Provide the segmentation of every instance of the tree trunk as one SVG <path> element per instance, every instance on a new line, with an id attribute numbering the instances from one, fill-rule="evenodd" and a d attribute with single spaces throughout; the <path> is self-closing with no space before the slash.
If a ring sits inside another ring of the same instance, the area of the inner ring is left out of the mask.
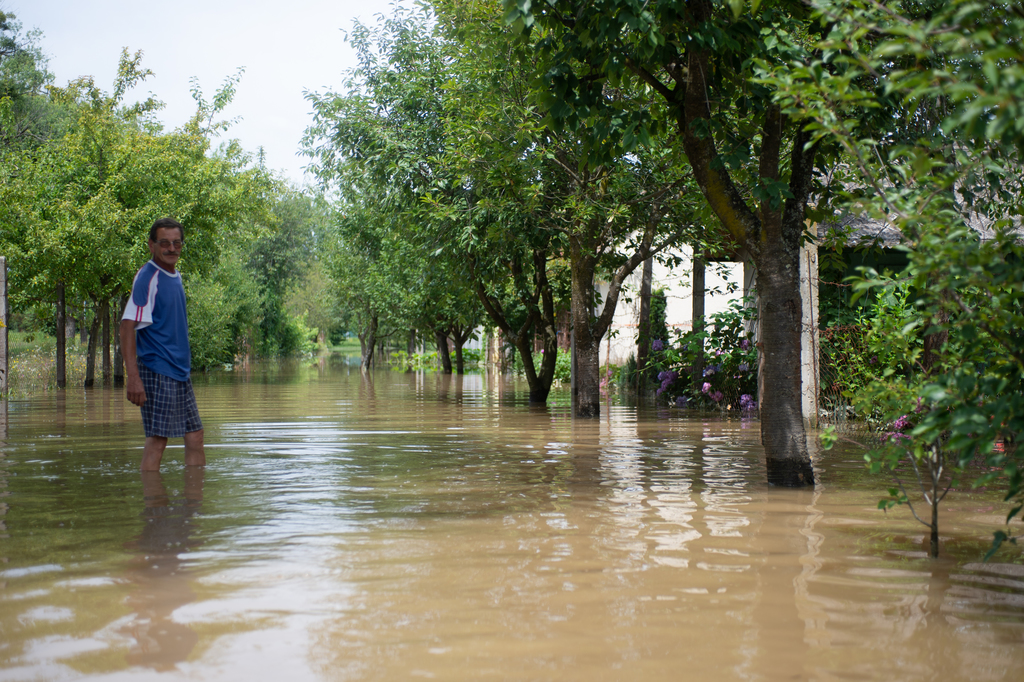
<path id="1" fill-rule="evenodd" d="M 929 554 L 931 558 L 938 558 L 939 554 L 939 503 L 943 495 L 941 483 L 941 474 L 944 468 L 944 454 L 938 444 L 932 444 L 931 451 L 928 461 L 928 472 L 931 484 L 930 498 L 931 502 L 931 511 L 929 545 Z"/>
<path id="2" fill-rule="evenodd" d="M 703 374 L 705 362 L 704 349 L 704 342 L 700 335 L 705 328 L 706 264 L 695 244 L 692 262 L 692 329 L 697 337 L 697 347 L 692 368 L 692 382 L 695 389 L 700 391 L 703 381 Z"/>
<path id="3" fill-rule="evenodd" d="M 814 476 L 807 447 L 802 412 L 801 379 L 801 350 L 802 308 L 799 281 L 799 250 L 793 253 L 780 243 L 764 249 L 758 263 L 759 315 L 761 334 L 759 343 L 764 392 L 759 398 L 762 442 L 765 452 L 769 484 L 794 487 L 814 484 Z"/>
<path id="4" fill-rule="evenodd" d="M 461 375 L 465 374 L 464 367 L 463 348 L 464 342 L 457 336 L 454 341 L 455 359 L 455 370 L 456 374 Z"/>
<path id="5" fill-rule="evenodd" d="M 96 313 L 89 331 L 87 351 L 86 374 L 83 384 L 85 388 L 90 388 L 94 386 L 95 381 L 96 359 L 96 353 L 102 321 L 100 316 Z"/>
<path id="6" fill-rule="evenodd" d="M 112 383 L 111 331 L 110 322 L 110 309 L 109 298 L 104 298 L 100 305 L 98 313 L 101 319 L 102 329 L 102 384 L 109 387 Z"/>
<path id="7" fill-rule="evenodd" d="M 649 373 L 648 368 L 651 342 L 650 315 L 653 272 L 653 256 L 644 261 L 640 293 L 640 308 L 638 326 L 636 373 L 633 379 L 633 384 L 638 393 L 642 393 L 646 387 Z"/>
<path id="8" fill-rule="evenodd" d="M 113 383 L 115 387 L 121 387 L 125 385 L 125 370 L 119 334 L 115 333 L 113 337 L 114 345 Z M 119 324 L 118 320 L 127 304 L 127 297 L 123 296 L 116 300 L 118 304 L 113 312 L 113 322 L 115 331 Z"/>
<path id="9" fill-rule="evenodd" d="M 721 163 L 714 136 L 700 133 L 712 119 L 709 77 L 712 73 L 710 50 L 697 46 L 687 50 L 688 82 L 676 112 L 683 146 L 694 177 L 710 207 L 739 246 L 748 249 L 757 268 L 760 306 L 761 346 L 760 361 L 763 390 L 760 396 L 761 430 L 770 484 L 792 486 L 813 485 L 814 481 L 802 415 L 802 398 L 800 389 L 802 313 L 799 264 L 800 240 L 804 231 L 808 198 L 811 194 L 816 154 L 821 141 L 815 143 L 805 121 L 790 121 L 777 105 L 768 106 L 762 123 L 759 177 L 781 181 L 783 137 L 792 130 L 791 157 L 788 166 L 790 196 L 781 208 L 771 200 L 762 199 L 755 212 L 734 183 L 725 164 Z M 702 1 L 687 4 L 696 23 L 711 21 L 715 9 L 711 2 Z"/>
<path id="10" fill-rule="evenodd" d="M 595 295 L 594 282 L 596 259 L 591 249 L 587 249 L 578 238 L 570 236 L 571 265 L 571 301 L 576 359 L 575 415 L 582 418 L 595 418 L 600 416 L 600 373 L 599 350 L 601 335 L 595 332 L 593 309 Z"/>
<path id="11" fill-rule="evenodd" d="M 360 368 L 363 373 L 370 370 L 372 365 L 375 347 L 377 342 L 378 316 L 371 315 L 367 328 L 360 333 L 359 337 L 361 345 L 361 359 Z"/>
<path id="12" fill-rule="evenodd" d="M 570 235 L 569 240 L 571 279 L 571 311 L 573 323 L 573 340 L 575 355 L 575 388 L 574 395 L 576 416 L 585 418 L 598 417 L 600 413 L 600 343 L 611 324 L 624 280 L 651 255 L 651 245 L 657 225 L 653 219 L 645 230 L 641 247 L 616 269 L 609 282 L 609 289 L 598 316 L 592 310 L 596 300 L 595 275 L 599 251 L 594 242 L 602 238 L 602 228 L 599 221 L 585 226 L 579 234 Z"/>
<path id="13" fill-rule="evenodd" d="M 474 327 L 467 325 L 460 324 L 455 325 L 451 328 L 453 341 L 455 347 L 456 363 L 456 373 L 460 375 L 464 374 L 464 366 L 463 349 L 465 344 L 473 335 Z"/>
<path id="14" fill-rule="evenodd" d="M 452 374 L 452 365 L 448 342 L 448 338 L 446 333 L 440 330 L 435 330 L 435 340 L 438 354 L 438 358 L 441 364 L 442 373 L 448 375 Z"/>
<path id="15" fill-rule="evenodd" d="M 58 389 L 66 389 L 66 297 L 65 286 L 62 282 L 57 288 L 56 331 L 56 384 Z"/>

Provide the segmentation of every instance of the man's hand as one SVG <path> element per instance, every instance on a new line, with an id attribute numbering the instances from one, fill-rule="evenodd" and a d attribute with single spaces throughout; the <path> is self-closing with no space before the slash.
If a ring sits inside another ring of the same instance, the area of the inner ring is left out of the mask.
<path id="1" fill-rule="evenodd" d="M 127 378 L 126 384 L 127 392 L 127 397 L 129 401 L 137 406 L 141 407 L 146 400 L 146 396 L 144 387 L 140 377 L 136 376 Z"/>

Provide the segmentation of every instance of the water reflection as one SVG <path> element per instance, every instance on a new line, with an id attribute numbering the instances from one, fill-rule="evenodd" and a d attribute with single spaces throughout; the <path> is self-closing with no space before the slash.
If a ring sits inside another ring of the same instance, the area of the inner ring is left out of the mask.
<path id="1" fill-rule="evenodd" d="M 134 554 L 124 575 L 132 587 L 127 603 L 134 613 L 122 631 L 135 641 L 127 657 L 128 663 L 162 670 L 170 670 L 188 657 L 198 642 L 198 636 L 189 626 L 174 620 L 174 613 L 178 608 L 195 600 L 191 572 L 187 568 L 187 553 L 200 546 L 201 542 L 197 537 L 197 517 L 202 506 L 205 471 L 204 467 L 184 467 L 183 495 L 171 497 L 168 493 L 163 474 L 151 471 L 141 473 L 144 501 L 142 533 L 126 546 Z"/>

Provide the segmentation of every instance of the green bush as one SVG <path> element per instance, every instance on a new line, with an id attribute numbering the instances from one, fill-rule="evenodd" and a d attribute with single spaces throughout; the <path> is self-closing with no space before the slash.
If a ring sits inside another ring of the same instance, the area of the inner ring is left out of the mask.
<path id="1" fill-rule="evenodd" d="M 233 362 L 234 354 L 234 340 L 227 332 L 232 320 L 233 313 L 225 286 L 217 281 L 209 280 L 198 280 L 188 285 L 189 338 L 192 356 L 192 367 L 196 370 L 202 370 L 220 364 Z"/>
<path id="2" fill-rule="evenodd" d="M 243 266 L 236 254 L 228 252 L 224 254 L 211 276 L 206 278 L 188 277 L 184 279 L 188 304 L 189 330 L 193 370 L 203 370 L 221 364 L 232 363 L 235 357 L 253 352 L 258 328 L 262 319 L 262 297 L 257 284 Z"/>

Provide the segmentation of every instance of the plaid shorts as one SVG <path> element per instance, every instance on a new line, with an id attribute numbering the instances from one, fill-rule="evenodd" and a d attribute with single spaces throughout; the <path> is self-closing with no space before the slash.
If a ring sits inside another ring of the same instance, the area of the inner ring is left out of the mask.
<path id="1" fill-rule="evenodd" d="M 139 361 L 138 365 L 139 373 L 146 395 L 146 400 L 140 408 L 146 437 L 157 437 L 176 438 L 203 428 L 190 379 L 185 381 L 180 381 L 154 372 Z"/>

